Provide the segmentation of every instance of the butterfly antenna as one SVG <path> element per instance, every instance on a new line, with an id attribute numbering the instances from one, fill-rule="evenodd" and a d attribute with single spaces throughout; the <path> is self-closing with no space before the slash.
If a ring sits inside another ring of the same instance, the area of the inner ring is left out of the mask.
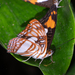
<path id="1" fill-rule="evenodd" d="M 75 39 L 75 38 L 73 38 L 57 46 L 58 47 L 66 43 L 67 43 L 72 40 Z"/>

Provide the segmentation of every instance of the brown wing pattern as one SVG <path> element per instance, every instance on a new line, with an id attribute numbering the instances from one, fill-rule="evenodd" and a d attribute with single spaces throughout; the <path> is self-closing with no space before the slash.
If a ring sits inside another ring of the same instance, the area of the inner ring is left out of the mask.
<path id="1" fill-rule="evenodd" d="M 37 0 L 25 0 L 23 1 L 27 2 L 37 5 L 44 7 L 49 8 L 53 5 L 54 5 L 55 2 L 58 2 L 58 0 L 39 0 L 41 1 Z"/>
<path id="2" fill-rule="evenodd" d="M 51 6 L 51 10 L 50 8 L 49 10 L 45 16 L 38 21 L 45 27 L 43 28 L 47 28 L 48 29 L 47 38 L 47 47 L 48 51 L 52 42 L 55 31 L 57 19 L 57 10 L 56 5 Z"/>

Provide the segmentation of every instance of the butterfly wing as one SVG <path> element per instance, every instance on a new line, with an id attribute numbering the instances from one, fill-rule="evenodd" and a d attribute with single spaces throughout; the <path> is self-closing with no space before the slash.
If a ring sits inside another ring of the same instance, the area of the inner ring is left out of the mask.
<path id="1" fill-rule="evenodd" d="M 48 29 L 44 29 L 44 28 L 40 22 L 38 20 L 34 19 L 29 22 L 31 24 L 28 24 L 26 28 L 20 33 L 19 32 L 18 37 L 23 37 L 24 38 L 32 36 L 37 37 L 41 36 L 39 37 L 44 36 L 46 36 L 47 30 Z"/>
<path id="2" fill-rule="evenodd" d="M 20 34 L 19 32 L 18 37 L 14 38 L 13 39 L 9 41 L 8 48 L 7 50 L 9 51 L 7 52 L 19 54 L 23 56 L 30 56 L 36 59 L 42 59 L 42 58 L 45 54 L 47 50 L 47 35 L 46 34 L 47 30 L 45 29 L 44 28 L 40 23 L 38 20 L 34 19 L 30 21 L 30 25 L 29 23 L 26 28 L 25 27 L 25 31 L 24 29 Z"/>
<path id="3" fill-rule="evenodd" d="M 8 50 L 8 53 L 13 53 L 18 54 L 24 56 L 30 56 L 34 55 L 39 52 L 41 52 L 41 50 L 40 46 L 39 46 L 34 43 L 36 42 L 31 39 L 26 39 L 17 37 L 15 38 L 14 38 L 11 40 L 9 42 L 7 50 Z"/>
<path id="4" fill-rule="evenodd" d="M 29 22 L 31 24 L 28 24 L 26 28 L 25 27 L 25 31 L 24 29 L 20 34 L 19 32 L 18 37 L 24 38 L 27 39 L 31 37 L 38 45 L 42 46 L 43 45 L 42 41 L 46 41 L 46 45 L 47 43 L 47 29 L 44 29 L 44 28 L 38 20 L 34 19 Z"/>
<path id="5" fill-rule="evenodd" d="M 38 20 L 34 19 L 29 22 L 31 24 L 28 24 L 26 28 L 25 27 L 25 31 L 24 29 L 20 34 L 19 32 L 18 37 L 21 37 L 22 39 L 22 37 L 26 39 L 31 38 L 33 39 L 31 40 L 34 40 L 36 44 L 40 46 L 42 48 L 41 51 L 42 49 L 41 53 L 46 52 L 47 44 L 47 29 L 44 29 L 44 28 L 40 22 Z M 44 46 L 44 51 L 43 49 Z"/>
<path id="6" fill-rule="evenodd" d="M 55 0 L 25 0 L 23 1 L 27 2 L 37 5 L 49 8 L 53 5 Z"/>
<path id="7" fill-rule="evenodd" d="M 47 46 L 48 44 L 47 48 L 49 51 L 50 46 L 52 42 L 52 41 L 55 31 L 57 19 L 57 10 L 56 5 L 52 5 L 51 7 L 45 16 L 38 21 L 44 26 L 44 27 L 48 29 L 47 38 L 47 43 L 48 41 Z"/>

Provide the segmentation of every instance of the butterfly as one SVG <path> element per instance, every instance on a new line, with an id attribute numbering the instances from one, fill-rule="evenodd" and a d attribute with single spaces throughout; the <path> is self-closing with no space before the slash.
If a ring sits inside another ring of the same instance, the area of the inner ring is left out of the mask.
<path id="1" fill-rule="evenodd" d="M 52 55 L 53 53 L 53 51 L 51 49 L 47 50 L 47 34 L 48 30 L 42 26 L 42 25 L 38 20 L 34 19 L 30 21 L 30 25 L 29 23 L 26 28 L 25 27 L 25 31 L 24 29 L 21 33 L 19 33 L 17 37 L 10 40 L 8 46 L 7 50 L 9 50 L 6 52 L 11 53 L 13 53 L 18 54 L 22 56 L 25 56 L 30 57 L 26 60 L 24 61 L 26 61 L 32 57 L 32 58 L 37 59 L 41 59 L 41 62 L 39 63 L 39 67 L 41 63 L 42 63 L 43 59 Z"/>
<path id="2" fill-rule="evenodd" d="M 54 51 L 50 49 L 50 45 L 51 45 L 55 30 L 57 19 L 57 10 L 56 5 L 52 5 L 51 7 L 45 16 L 38 21 L 39 20 L 34 19 L 29 22 L 31 24 L 28 24 L 26 28 L 20 33 L 19 33 L 17 37 L 10 40 L 8 45 L 7 48 L 7 52 L 9 53 L 13 53 L 18 54 L 22 56 L 26 56 L 30 58 L 27 59 L 23 61 L 25 61 L 29 60 L 31 57 L 35 59 L 41 59 L 40 64 L 39 62 L 39 67 L 40 65 L 44 59 L 45 58 L 50 57 L 48 56 L 52 56 L 53 52 Z"/>

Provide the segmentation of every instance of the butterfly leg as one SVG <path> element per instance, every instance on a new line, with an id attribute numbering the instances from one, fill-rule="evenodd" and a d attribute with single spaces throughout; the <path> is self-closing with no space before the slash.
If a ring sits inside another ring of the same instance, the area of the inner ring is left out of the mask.
<path id="1" fill-rule="evenodd" d="M 21 61 L 24 62 L 28 61 L 28 60 L 32 57 L 26 58 L 28 59 Z"/>
<path id="2" fill-rule="evenodd" d="M 64 6 L 58 6 L 62 0 L 60 0 L 57 5 L 57 8 L 60 8 Z"/>
<path id="3" fill-rule="evenodd" d="M 39 64 L 39 68 L 40 66 L 40 65 L 44 59 L 42 59 Z"/>
<path id="4" fill-rule="evenodd" d="M 58 6 L 59 5 L 62 0 L 61 0 L 58 2 Z"/>
<path id="5" fill-rule="evenodd" d="M 51 59 L 52 63 L 55 63 L 55 60 L 54 62 L 51 54 Z"/>
<path id="6" fill-rule="evenodd" d="M 50 63 L 46 65 L 43 65 L 47 67 L 49 65 L 53 63 L 55 63 L 52 58 L 52 54 L 51 57 L 51 63 Z"/>

